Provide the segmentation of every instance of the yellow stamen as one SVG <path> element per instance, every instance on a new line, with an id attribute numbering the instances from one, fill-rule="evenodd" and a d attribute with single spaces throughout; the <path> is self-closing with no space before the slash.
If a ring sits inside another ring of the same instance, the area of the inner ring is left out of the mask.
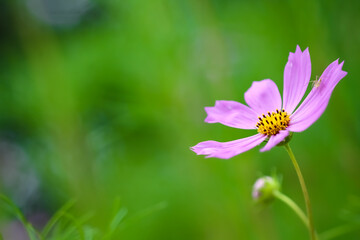
<path id="1" fill-rule="evenodd" d="M 260 119 L 256 125 L 257 128 L 259 133 L 264 134 L 269 136 L 278 134 L 280 130 L 285 130 L 289 125 L 290 120 L 289 116 L 285 110 L 279 111 L 277 108 L 276 112 L 272 112 L 272 113 L 268 112 L 257 119 Z"/>

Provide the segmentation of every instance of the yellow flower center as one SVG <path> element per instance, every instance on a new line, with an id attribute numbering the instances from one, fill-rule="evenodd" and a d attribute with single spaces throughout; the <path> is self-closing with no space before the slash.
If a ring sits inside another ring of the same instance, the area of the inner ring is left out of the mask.
<path id="1" fill-rule="evenodd" d="M 285 130 L 289 125 L 290 120 L 289 116 L 285 110 L 279 111 L 277 108 L 276 112 L 272 112 L 272 113 L 268 112 L 267 115 L 263 114 L 262 117 L 259 117 L 259 121 L 256 125 L 257 128 L 259 133 L 264 134 L 269 136 L 278 134 L 280 130 Z"/>

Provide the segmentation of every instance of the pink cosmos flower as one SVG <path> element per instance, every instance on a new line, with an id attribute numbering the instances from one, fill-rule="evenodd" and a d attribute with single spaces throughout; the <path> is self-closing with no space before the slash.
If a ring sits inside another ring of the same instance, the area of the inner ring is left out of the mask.
<path id="1" fill-rule="evenodd" d="M 303 97 L 309 83 L 311 74 L 311 65 L 308 47 L 303 53 L 298 45 L 294 54 L 290 52 L 284 72 L 283 102 L 276 84 L 272 80 L 268 79 L 253 82 L 251 87 L 245 93 L 245 100 L 248 106 L 238 102 L 221 100 L 216 102 L 214 107 L 204 107 L 207 114 L 205 122 L 210 123 L 220 123 L 231 127 L 243 129 L 256 129 L 258 133 L 253 136 L 228 142 L 206 141 L 202 142 L 191 148 L 195 153 L 209 157 L 213 157 L 227 159 L 253 148 L 268 139 L 267 143 L 260 151 L 267 151 L 281 142 L 289 135 L 289 132 L 300 132 L 305 130 L 315 122 L 322 114 L 326 108 L 333 90 L 337 84 L 348 73 L 342 70 L 343 62 L 339 64 L 337 60 L 331 63 L 324 71 L 319 79 L 314 83 L 310 92 L 300 106 L 296 109 L 297 106 Z"/>

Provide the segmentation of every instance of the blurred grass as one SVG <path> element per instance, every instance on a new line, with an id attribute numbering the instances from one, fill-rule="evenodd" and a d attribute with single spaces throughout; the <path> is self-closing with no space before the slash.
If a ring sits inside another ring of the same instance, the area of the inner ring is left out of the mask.
<path id="1" fill-rule="evenodd" d="M 345 61 L 344 69 L 350 73 L 338 85 L 323 116 L 307 131 L 294 135 L 291 145 L 307 180 L 317 228 L 319 232 L 342 223 L 338 216 L 351 195 L 360 196 L 359 176 L 360 111 L 358 95 L 360 71 L 359 66 L 359 1 L 262 1 L 198 0 L 194 1 L 137 0 L 133 1 L 94 1 L 92 9 L 78 24 L 68 27 L 50 26 L 33 16 L 22 1 L 2 1 L 0 29 L 4 37 L 0 41 L 1 58 L 0 87 L 0 141 L 11 143 L 25 153 L 26 165 L 18 170 L 19 178 L 26 169 L 32 169 L 39 180 L 38 197 L 23 206 L 29 214 L 36 211 L 52 213 L 70 198 L 78 199 L 74 212 L 80 216 L 92 212 L 97 216 L 90 220 L 92 225 L 106 230 L 104 219 L 110 219 L 112 202 L 120 195 L 122 204 L 134 213 L 164 200 L 169 204 L 165 210 L 157 212 L 116 233 L 115 239 L 306 239 L 307 233 L 300 222 L 286 207 L 277 202 L 267 210 L 259 212 L 251 201 L 251 186 L 260 174 L 269 174 L 274 167 L 284 176 L 283 190 L 303 207 L 303 201 L 297 179 L 285 151 L 279 147 L 263 154 L 254 149 L 227 161 L 197 157 L 188 149 L 200 141 L 209 140 L 227 141 L 249 136 L 253 132 L 204 123 L 205 113 L 202 107 L 213 105 L 216 99 L 244 101 L 243 94 L 254 81 L 271 77 L 282 91 L 283 70 L 289 53 L 298 43 L 303 49 L 309 45 L 312 63 L 312 80 L 321 73 L 329 63 L 338 58 Z M 17 199 L 22 193 L 8 187 L 5 174 L 1 184 L 2 191 Z M 353 233 L 338 239 L 358 239 L 359 233 Z"/>

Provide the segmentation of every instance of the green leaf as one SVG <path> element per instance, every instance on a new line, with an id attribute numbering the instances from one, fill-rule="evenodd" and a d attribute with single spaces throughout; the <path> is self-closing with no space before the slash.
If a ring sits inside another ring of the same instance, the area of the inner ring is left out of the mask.
<path id="1" fill-rule="evenodd" d="M 164 201 L 149 207 L 141 211 L 140 211 L 126 221 L 126 224 L 125 222 L 121 224 L 122 226 L 120 227 L 126 227 L 124 226 L 130 225 L 139 221 L 145 217 L 146 217 L 156 212 L 166 208 L 168 204 L 166 203 L 168 202 Z"/>
<path id="2" fill-rule="evenodd" d="M 31 224 L 30 224 L 22 213 L 20 209 L 12 202 L 12 200 L 5 196 L 0 194 L 0 200 L 1 200 L 9 207 L 11 212 L 18 218 L 25 228 L 29 236 L 30 240 L 34 240 L 43 239 L 39 233 L 35 230 Z"/>
<path id="3" fill-rule="evenodd" d="M 44 228 L 43 227 L 42 235 L 45 239 L 49 233 L 54 226 L 66 213 L 74 204 L 75 202 L 74 200 L 70 200 L 59 209 L 48 222 Z"/>
<path id="4" fill-rule="evenodd" d="M 111 221 L 109 227 L 107 234 L 102 238 L 105 239 L 110 239 L 113 234 L 114 234 L 117 229 L 119 225 L 125 217 L 127 215 L 128 211 L 126 208 L 120 208 L 115 215 Z"/>

